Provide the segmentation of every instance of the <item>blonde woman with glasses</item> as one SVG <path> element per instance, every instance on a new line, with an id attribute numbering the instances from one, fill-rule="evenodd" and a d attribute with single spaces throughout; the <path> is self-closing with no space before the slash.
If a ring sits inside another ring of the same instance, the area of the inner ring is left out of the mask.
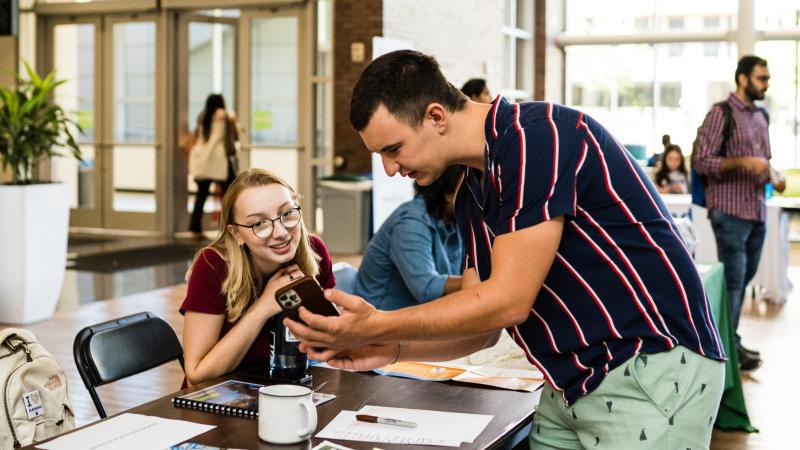
<path id="1" fill-rule="evenodd" d="M 248 366 L 268 364 L 271 339 L 269 320 L 278 320 L 281 309 L 274 297 L 275 291 L 304 274 L 314 276 L 323 288 L 332 288 L 335 282 L 327 249 L 319 238 L 308 233 L 302 219 L 302 211 L 298 202 L 299 196 L 284 180 L 265 170 L 251 169 L 238 175 L 224 195 L 218 238 L 198 252 L 187 274 L 188 286 L 186 297 L 179 310 L 184 316 L 184 348 L 186 383 L 193 385 Z"/>

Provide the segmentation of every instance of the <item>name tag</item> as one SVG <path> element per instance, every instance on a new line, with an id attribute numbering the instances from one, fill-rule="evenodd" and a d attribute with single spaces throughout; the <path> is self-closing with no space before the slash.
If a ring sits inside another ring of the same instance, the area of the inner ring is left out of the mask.
<path id="1" fill-rule="evenodd" d="M 23 395 L 23 401 L 25 405 L 27 414 L 29 420 L 44 414 L 44 410 L 41 399 L 40 395 L 37 390 L 32 391 Z"/>

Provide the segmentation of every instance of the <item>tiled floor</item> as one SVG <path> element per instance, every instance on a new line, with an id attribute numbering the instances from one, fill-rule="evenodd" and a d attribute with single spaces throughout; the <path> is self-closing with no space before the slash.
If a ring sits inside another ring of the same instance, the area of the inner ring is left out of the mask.
<path id="1" fill-rule="evenodd" d="M 151 266 L 110 272 L 90 272 L 70 269 L 68 265 L 59 303 L 58 310 L 73 308 L 78 305 L 156 289 L 182 283 L 191 260 L 176 262 L 166 262 L 154 259 Z M 152 246 L 167 243 L 168 239 L 148 238 L 105 238 L 83 236 L 76 238 L 72 237 L 68 246 L 68 260 L 80 255 L 92 255 L 139 247 Z"/>

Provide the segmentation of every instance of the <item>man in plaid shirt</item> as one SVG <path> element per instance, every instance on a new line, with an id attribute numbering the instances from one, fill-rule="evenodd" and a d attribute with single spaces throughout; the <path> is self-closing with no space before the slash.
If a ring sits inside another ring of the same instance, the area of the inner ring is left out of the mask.
<path id="1" fill-rule="evenodd" d="M 785 189 L 785 182 L 770 166 L 771 153 L 768 130 L 768 117 L 764 111 L 754 105 L 754 101 L 764 99 L 770 77 L 767 61 L 757 56 L 744 56 L 739 60 L 735 74 L 736 91 L 731 93 L 726 101 L 727 107 L 717 104 L 707 114 L 699 134 L 695 168 L 698 173 L 707 177 L 706 197 L 709 216 L 716 239 L 719 260 L 724 263 L 726 281 L 734 328 L 738 327 L 745 287 L 757 271 L 766 229 L 765 183 L 772 182 L 779 193 Z M 737 348 L 742 370 L 756 370 L 762 363 L 759 352 L 743 347 L 737 332 Z M 726 137 L 725 126 L 730 119 L 730 134 Z"/>

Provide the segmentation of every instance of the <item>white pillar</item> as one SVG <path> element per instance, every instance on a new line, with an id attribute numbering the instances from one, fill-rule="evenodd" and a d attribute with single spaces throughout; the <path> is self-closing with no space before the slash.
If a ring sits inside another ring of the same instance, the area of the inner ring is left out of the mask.
<path id="1" fill-rule="evenodd" d="M 753 54 L 755 50 L 756 33 L 755 24 L 755 13 L 754 0 L 739 0 L 737 37 L 736 41 L 739 59 L 743 56 Z"/>

